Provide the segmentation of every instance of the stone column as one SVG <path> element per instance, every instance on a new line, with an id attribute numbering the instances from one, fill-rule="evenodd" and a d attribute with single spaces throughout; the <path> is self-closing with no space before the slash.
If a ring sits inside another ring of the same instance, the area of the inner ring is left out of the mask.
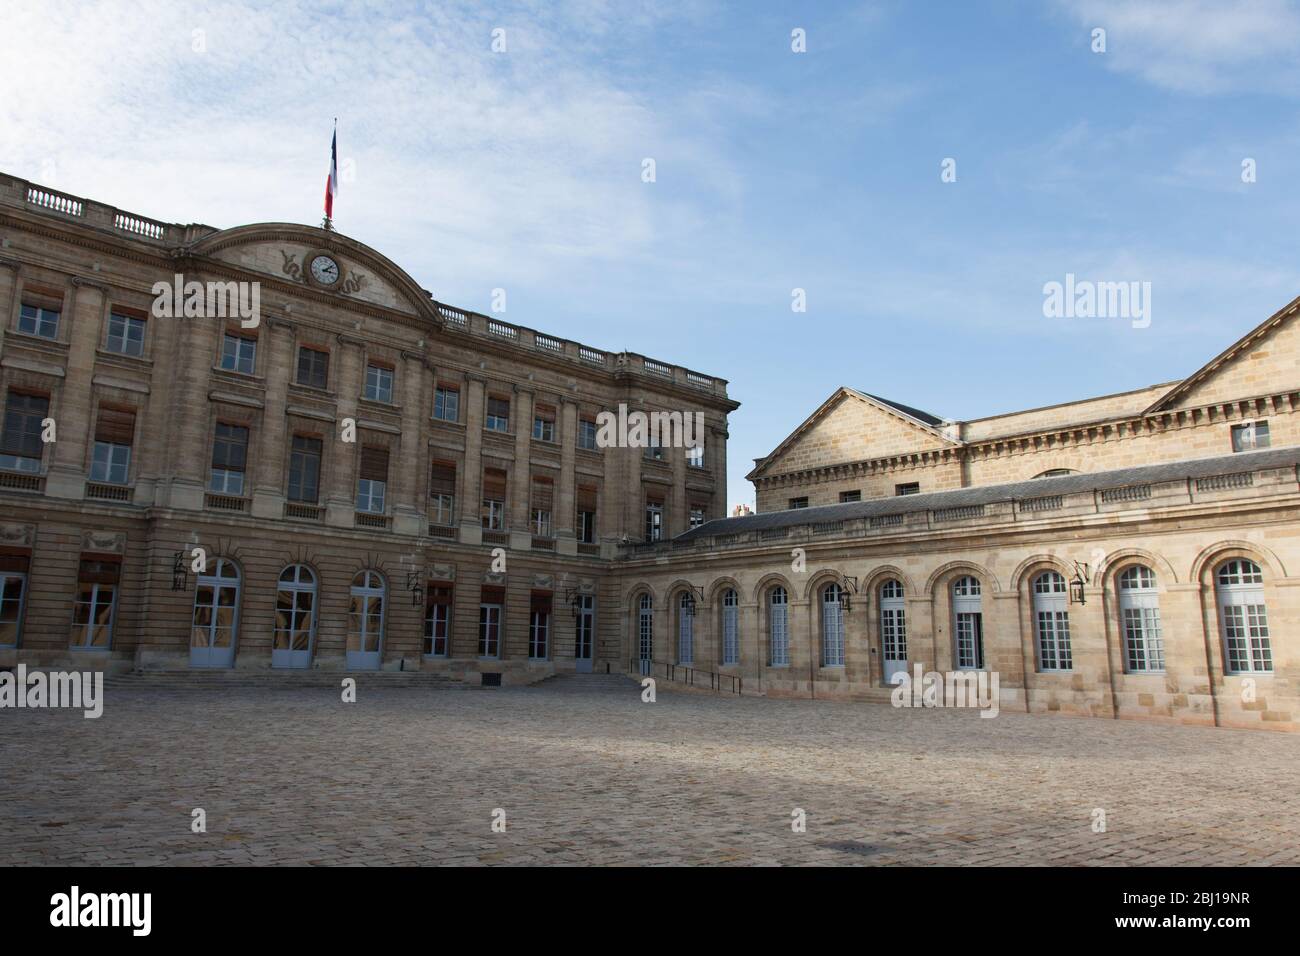
<path id="1" fill-rule="evenodd" d="M 479 545 L 482 541 L 481 517 L 482 446 L 485 411 L 485 379 L 475 376 L 468 376 L 466 385 L 465 426 L 465 450 L 459 485 L 460 542 L 467 544 Z M 475 628 L 477 628 L 477 609 L 478 601 L 476 597 L 475 604 Z"/>
<path id="2" fill-rule="evenodd" d="M 670 461 L 672 474 L 672 486 L 667 504 L 669 514 L 665 529 L 666 537 L 670 538 L 686 531 L 689 526 L 689 508 L 686 491 L 686 448 L 670 447 L 665 449 Z"/>
<path id="3" fill-rule="evenodd" d="M 575 468 L 577 423 L 577 402 L 564 396 L 560 403 L 558 427 L 560 431 L 559 438 L 561 445 L 561 470 L 559 484 L 555 496 L 553 523 L 557 540 L 557 553 L 571 555 L 578 553 L 575 530 L 576 486 Z"/>
<path id="4" fill-rule="evenodd" d="M 710 506 L 711 512 L 706 515 L 706 519 L 723 518 L 729 514 L 727 467 L 727 446 L 728 433 L 726 429 L 726 420 L 724 415 L 721 427 L 710 431 L 711 448 L 706 442 L 705 453 L 705 462 L 711 469 L 715 477 L 715 492 Z"/>
<path id="5" fill-rule="evenodd" d="M 338 372 L 336 382 L 338 417 L 334 427 L 334 440 L 326 443 L 329 476 L 326 519 L 328 524 L 339 527 L 353 527 L 355 523 L 356 477 L 359 455 L 356 441 L 346 443 L 342 441 L 344 419 L 351 419 L 355 422 L 362 385 L 362 353 L 365 343 L 360 340 L 340 334 L 337 339 Z"/>
<path id="6" fill-rule="evenodd" d="M 394 530 L 403 534 L 422 535 L 427 532 L 427 512 L 423 505 L 423 491 L 428 469 L 427 443 L 423 441 L 423 426 L 426 419 L 426 390 L 424 357 L 419 353 L 402 351 L 402 394 L 401 431 L 398 454 L 390 466 L 394 481 Z"/>
<path id="7" fill-rule="evenodd" d="M 988 671 L 998 671 L 1001 706 L 1017 709 L 1027 709 L 1027 678 L 1021 627 L 1020 594 L 1018 590 L 995 592 L 989 602 L 987 593 L 983 603 L 984 617 L 985 666 Z M 1033 667 L 1032 655 L 1028 666 Z"/>
<path id="8" fill-rule="evenodd" d="M 531 550 L 531 534 L 529 527 L 531 504 L 531 479 L 530 456 L 533 419 L 533 391 L 516 387 L 512 404 L 511 413 L 515 434 L 514 463 L 507 506 L 507 516 L 511 549 Z"/>
<path id="9" fill-rule="evenodd" d="M 266 349 L 264 363 L 265 395 L 253 488 L 252 513 L 254 517 L 278 519 L 282 517 L 285 498 L 285 466 L 290 450 L 291 440 L 287 433 L 286 407 L 294 338 L 292 326 L 281 320 L 269 318 L 263 324 L 264 331 L 259 344 Z"/>
<path id="10" fill-rule="evenodd" d="M 56 440 L 50 452 L 45 494 L 51 497 L 83 499 L 94 415 L 92 385 L 94 363 L 107 295 L 106 287 L 80 278 L 74 278 L 72 315 L 66 333 L 69 346 L 66 374 L 57 404 L 52 413 L 56 427 Z"/>

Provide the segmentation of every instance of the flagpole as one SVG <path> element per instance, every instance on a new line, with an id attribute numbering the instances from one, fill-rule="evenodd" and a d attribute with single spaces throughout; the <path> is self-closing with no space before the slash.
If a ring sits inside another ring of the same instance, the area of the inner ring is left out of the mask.
<path id="1" fill-rule="evenodd" d="M 332 139 L 330 172 L 327 181 L 325 200 L 326 206 L 326 213 L 322 222 L 322 228 L 326 231 L 333 231 L 333 225 L 331 216 L 332 208 L 332 197 L 337 191 L 337 158 L 336 154 L 337 136 L 337 117 L 335 117 L 333 135 Z"/>

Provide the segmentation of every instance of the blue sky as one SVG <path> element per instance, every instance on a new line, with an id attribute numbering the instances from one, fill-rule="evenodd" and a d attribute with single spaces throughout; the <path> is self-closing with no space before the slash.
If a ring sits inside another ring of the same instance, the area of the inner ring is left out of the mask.
<path id="1" fill-rule="evenodd" d="M 15 3 L 6 4 L 0 58 L 0 169 L 160 219 L 226 226 L 273 220 L 318 223 L 331 120 L 338 115 L 340 158 L 356 170 L 336 201 L 338 230 L 380 249 L 443 301 L 487 312 L 494 287 L 508 291 L 506 319 L 604 348 L 633 350 L 725 377 L 742 408 L 731 419 L 729 498 L 753 502 L 744 473 L 842 383 L 954 418 L 970 418 L 1134 388 L 1185 376 L 1300 292 L 1296 253 L 1300 5 L 1282 0 L 1241 3 L 1188 0 L 875 3 L 377 3 Z M 1045 319 L 1042 287 L 1070 273 L 1087 280 L 1151 282 L 1151 327 L 1138 329 L 1125 319 Z M 808 312 L 791 312 L 791 289 L 806 289 Z M 791 52 L 791 29 L 806 30 L 807 53 Z M 957 182 L 941 183 L 940 162 L 956 159 Z M 641 182 L 643 158 L 655 158 L 657 182 Z M 1106 53 L 1090 50 L 1095 27 L 1106 29 Z M 1256 160 L 1257 182 L 1241 182 L 1244 158 Z M 506 53 L 491 52 L 494 28 L 505 29 Z"/>

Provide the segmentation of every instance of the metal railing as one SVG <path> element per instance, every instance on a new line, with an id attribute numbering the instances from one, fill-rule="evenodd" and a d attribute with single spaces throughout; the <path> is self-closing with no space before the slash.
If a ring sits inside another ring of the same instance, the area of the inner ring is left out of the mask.
<path id="1" fill-rule="evenodd" d="M 665 680 L 703 688 L 706 677 L 710 690 L 717 692 L 727 691 L 738 696 L 743 695 L 743 680 L 741 676 L 703 670 L 687 665 L 648 660 L 632 657 L 629 661 L 628 673 L 636 675 L 656 677 L 662 676 Z"/>

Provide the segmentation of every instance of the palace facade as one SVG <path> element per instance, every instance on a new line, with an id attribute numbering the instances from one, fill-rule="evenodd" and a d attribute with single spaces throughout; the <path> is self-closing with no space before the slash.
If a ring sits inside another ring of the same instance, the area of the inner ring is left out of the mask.
<path id="1" fill-rule="evenodd" d="M 0 666 L 20 661 L 46 666 L 416 669 L 501 673 L 505 680 L 533 680 L 559 670 L 603 670 L 624 660 L 614 563 L 624 540 L 673 536 L 725 513 L 727 414 L 736 408 L 721 379 L 640 355 L 606 351 L 440 303 L 386 256 L 333 231 L 276 222 L 225 229 L 164 223 L 0 175 L 0 397 L 4 410 L 0 452 Z M 624 404 L 634 411 L 703 415 L 703 448 L 604 448 L 596 440 L 596 416 Z"/>
<path id="2" fill-rule="evenodd" d="M 750 694 L 884 701 L 899 671 L 996 671 L 1003 709 L 1297 731 L 1300 727 L 1300 572 L 1300 300 L 1290 303 L 1187 378 L 1121 394 L 978 420 L 951 420 L 865 392 L 842 387 L 752 470 L 757 513 L 726 518 L 726 417 L 738 407 L 720 378 L 633 353 L 612 353 L 440 303 L 383 254 L 333 231 L 276 222 L 225 229 L 164 223 L 0 175 L 0 542 L 0 666 L 442 671 L 465 680 L 536 681 L 559 671 L 624 671 Z M 703 415 L 701 449 L 602 447 L 597 416 L 619 410 Z M 179 276 L 199 291 L 166 316 L 155 305 Z"/>

